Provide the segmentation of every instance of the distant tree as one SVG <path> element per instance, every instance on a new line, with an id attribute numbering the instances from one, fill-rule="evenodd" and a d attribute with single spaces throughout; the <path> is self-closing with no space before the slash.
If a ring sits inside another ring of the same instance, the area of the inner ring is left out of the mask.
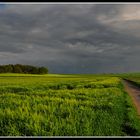
<path id="1" fill-rule="evenodd" d="M 38 74 L 38 68 L 36 67 L 32 67 L 31 73 L 34 74 Z"/>
<path id="2" fill-rule="evenodd" d="M 27 70 L 27 66 L 25 65 L 21 65 L 22 71 L 24 73 L 28 73 Z"/>
<path id="3" fill-rule="evenodd" d="M 5 72 L 9 73 L 14 71 L 13 70 L 13 69 L 12 65 L 8 64 L 10 65 L 5 65 L 4 69 L 5 67 Z"/>
<path id="4" fill-rule="evenodd" d="M 2 66 L 0 66 L 0 73 L 5 73 L 4 67 Z"/>
<path id="5" fill-rule="evenodd" d="M 44 67 L 40 67 L 39 70 L 39 74 L 47 74 L 48 73 L 48 69 Z"/>
<path id="6" fill-rule="evenodd" d="M 15 65 L 13 71 L 15 73 L 23 73 L 21 67 L 19 65 Z"/>
<path id="7" fill-rule="evenodd" d="M 35 74 L 47 74 L 48 73 L 48 69 L 44 67 L 37 67 L 29 65 L 15 64 L 16 65 L 10 64 L 8 65 L 0 65 L 0 73 L 20 73 Z"/>

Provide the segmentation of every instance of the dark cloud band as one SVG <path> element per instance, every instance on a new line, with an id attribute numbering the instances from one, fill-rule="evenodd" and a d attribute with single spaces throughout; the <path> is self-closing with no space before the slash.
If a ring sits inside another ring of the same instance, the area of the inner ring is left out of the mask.
<path id="1" fill-rule="evenodd" d="M 66 4 L 65 5 L 45 4 L 29 4 L 31 5 L 25 4 L 21 5 L 11 4 L 2 6 L 0 6 L 0 63 L 3 64 L 13 63 L 30 64 L 48 66 L 51 72 L 58 73 L 94 73 L 117 72 L 136 71 L 140 71 L 140 66 L 133 63 L 139 63 L 140 43 L 140 35 L 139 33 L 140 29 L 139 25 L 140 17 L 140 11 L 139 9 L 140 5 L 136 5 L 106 4 L 91 4 L 87 5 L 81 4 L 70 5 Z M 133 13 L 136 13 L 131 16 L 131 14 L 128 14 L 129 7 Z"/>

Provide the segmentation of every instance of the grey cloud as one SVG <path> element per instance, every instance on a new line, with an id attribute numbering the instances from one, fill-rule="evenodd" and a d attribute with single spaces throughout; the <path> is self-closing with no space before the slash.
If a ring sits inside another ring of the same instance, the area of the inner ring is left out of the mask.
<path id="1" fill-rule="evenodd" d="M 140 29 L 138 20 L 126 21 L 128 20 L 123 20 L 122 16 L 127 10 L 125 12 L 125 5 L 101 4 L 79 5 L 55 5 L 51 5 L 47 4 L 43 5 L 13 5 L 6 5 L 0 12 L 0 56 L 1 58 L 0 63 L 18 63 L 40 65 L 49 66 L 50 72 L 57 73 L 87 73 L 110 72 L 125 72 L 127 68 L 129 72 L 130 71 L 138 70 L 140 67 L 133 64 L 136 59 L 137 63 L 139 60 L 139 50 L 140 38 L 139 31 Z"/>

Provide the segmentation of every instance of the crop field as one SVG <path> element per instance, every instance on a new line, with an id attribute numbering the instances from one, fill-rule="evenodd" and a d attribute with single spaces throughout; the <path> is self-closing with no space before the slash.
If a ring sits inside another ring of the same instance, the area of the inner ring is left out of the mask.
<path id="1" fill-rule="evenodd" d="M 131 81 L 136 85 L 140 87 L 140 77 L 127 77 L 126 79 L 130 80 Z"/>
<path id="2" fill-rule="evenodd" d="M 131 135 L 136 136 L 140 135 L 140 120 L 137 115 L 135 109 L 129 96 L 124 90 L 123 86 L 121 82 L 121 78 L 108 76 L 90 75 L 60 75 L 54 74 L 42 75 L 20 74 L 0 74 L 0 136 L 127 136 Z"/>
<path id="3" fill-rule="evenodd" d="M 132 83 L 140 87 L 140 73 L 134 73 L 130 74 L 124 74 L 120 75 L 121 77 L 131 81 L 134 82 Z"/>

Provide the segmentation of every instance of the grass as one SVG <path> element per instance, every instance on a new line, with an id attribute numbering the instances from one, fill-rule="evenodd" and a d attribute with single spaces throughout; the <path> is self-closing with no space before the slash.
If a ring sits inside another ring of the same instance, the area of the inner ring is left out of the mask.
<path id="1" fill-rule="evenodd" d="M 0 135 L 3 136 L 119 136 L 140 135 L 140 120 L 137 116 L 136 111 L 128 94 L 125 92 L 120 78 L 103 75 L 64 75 L 52 74 L 44 75 L 10 74 L 0 74 Z"/>

